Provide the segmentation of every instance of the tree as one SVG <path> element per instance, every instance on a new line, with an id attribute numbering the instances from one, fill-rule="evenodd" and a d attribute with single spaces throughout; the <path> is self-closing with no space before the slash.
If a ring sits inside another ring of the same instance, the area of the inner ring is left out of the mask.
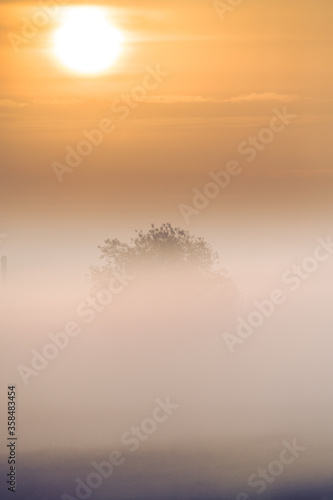
<path id="1" fill-rule="evenodd" d="M 153 223 L 147 232 L 136 231 L 137 235 L 128 244 L 115 239 L 106 239 L 103 245 L 98 247 L 101 252 L 100 257 L 103 261 L 103 266 L 91 266 L 89 276 L 95 290 L 104 287 L 112 275 L 121 272 L 125 269 L 130 272 L 143 265 L 147 265 L 152 271 L 163 270 L 186 270 L 197 275 L 199 283 L 207 285 L 216 289 L 222 290 L 234 295 L 236 291 L 234 284 L 225 271 L 219 267 L 219 259 L 218 255 L 204 238 L 192 235 L 189 231 L 173 226 L 169 223 L 165 223 L 156 228 Z"/>

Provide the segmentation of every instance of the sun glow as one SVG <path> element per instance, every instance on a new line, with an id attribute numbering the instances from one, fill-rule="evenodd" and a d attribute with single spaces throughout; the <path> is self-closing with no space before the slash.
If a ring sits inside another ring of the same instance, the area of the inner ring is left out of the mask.
<path id="1" fill-rule="evenodd" d="M 97 74 L 103 72 L 113 65 L 120 53 L 123 40 L 122 34 L 109 22 L 107 12 L 105 9 L 97 7 L 74 7 L 65 9 L 65 13 L 62 25 L 55 33 L 54 38 L 54 50 L 57 57 L 66 67 L 76 72 L 86 74 Z"/>

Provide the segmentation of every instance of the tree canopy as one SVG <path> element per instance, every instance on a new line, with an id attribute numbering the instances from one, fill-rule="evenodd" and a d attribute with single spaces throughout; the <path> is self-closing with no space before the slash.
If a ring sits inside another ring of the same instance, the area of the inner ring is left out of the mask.
<path id="1" fill-rule="evenodd" d="M 218 287 L 232 289 L 232 281 L 227 277 L 227 273 L 219 267 L 219 259 L 218 254 L 214 252 L 210 244 L 202 237 L 198 237 L 179 227 L 174 227 L 169 223 L 165 223 L 157 228 L 153 223 L 147 233 L 141 230 L 136 232 L 136 236 L 127 243 L 122 242 L 117 238 L 105 240 L 103 245 L 99 246 L 101 253 L 100 257 L 103 261 L 103 266 L 91 266 L 90 278 L 96 288 L 102 286 L 113 274 L 121 272 L 125 269 L 131 271 L 139 265 L 147 264 L 151 270 L 155 268 L 166 269 L 177 269 L 181 268 L 193 271 Z"/>

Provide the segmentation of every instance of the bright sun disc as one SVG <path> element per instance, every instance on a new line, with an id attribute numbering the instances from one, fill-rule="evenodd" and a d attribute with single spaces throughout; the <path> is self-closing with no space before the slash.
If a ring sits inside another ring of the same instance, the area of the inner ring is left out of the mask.
<path id="1" fill-rule="evenodd" d="M 89 7 L 75 7 L 71 8 L 67 8 L 62 26 L 56 31 L 54 39 L 55 54 L 64 65 L 72 70 L 80 73 L 89 74 L 99 73 L 108 69 L 114 62 L 120 53 L 122 41 L 122 36 L 120 32 L 111 25 L 107 18 L 106 12 L 103 8 Z"/>

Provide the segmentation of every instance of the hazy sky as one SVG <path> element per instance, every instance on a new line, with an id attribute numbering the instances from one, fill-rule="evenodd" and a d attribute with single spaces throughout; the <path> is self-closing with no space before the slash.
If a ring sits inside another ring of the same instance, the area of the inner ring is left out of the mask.
<path id="1" fill-rule="evenodd" d="M 313 254 L 318 238 L 333 234 L 332 172 L 333 0 L 246 0 L 222 17 L 211 0 L 131 0 L 95 2 L 124 37 L 123 48 L 115 64 L 101 75 L 85 76 L 66 68 L 54 55 L 54 33 L 63 23 L 70 7 L 92 3 L 71 1 L 37 30 L 30 21 L 43 15 L 37 1 L 0 1 L 0 143 L 1 159 L 0 204 L 0 255 L 8 256 L 8 287 L 0 290 L 1 351 L 5 353 L 1 366 L 1 380 L 18 385 L 20 452 L 44 449 L 56 460 L 55 449 L 86 449 L 85 468 L 96 458 L 95 447 L 112 450 L 125 430 L 150 416 L 154 399 L 170 396 L 181 409 L 146 442 L 118 478 L 125 497 L 138 495 L 137 482 L 175 498 L 188 487 L 193 498 L 244 486 L 248 475 L 280 452 L 282 439 L 297 439 L 308 451 L 273 487 L 309 481 L 331 480 L 332 446 L 332 297 L 333 257 L 324 262 L 294 295 L 285 286 L 286 303 L 232 356 L 222 336 L 235 331 L 238 316 L 228 304 L 199 299 L 192 289 L 184 294 L 182 276 L 169 274 L 160 280 L 136 283 L 88 325 L 77 313 L 77 306 L 88 298 L 89 287 L 84 277 L 90 266 L 99 262 L 98 246 L 108 237 L 129 241 L 135 230 L 167 222 L 184 227 L 212 244 L 241 293 L 236 312 L 246 317 L 253 308 L 253 301 L 266 299 L 273 289 L 282 286 L 283 273 Z M 78 321 L 83 332 L 26 386 L 18 374 L 17 365 L 30 365 L 33 349 L 41 351 L 52 333 L 61 332 L 68 321 Z M 214 199 L 206 200 L 186 222 L 179 207 L 196 204 L 193 198 L 212 189 L 212 172 L 225 171 L 233 165 L 240 170 Z M 22 478 L 33 498 L 41 498 L 55 467 L 48 476 L 36 465 L 32 477 L 22 460 Z M 64 465 L 56 488 L 66 476 L 67 492 L 73 492 L 76 471 Z M 102 142 L 81 159 L 78 153 L 88 134 L 90 142 Z M 159 449 L 171 454 L 167 467 L 150 453 Z M 57 179 L 55 164 L 74 170 Z M 95 498 L 109 498 L 110 482 Z M 5 398 L 0 398 L 1 414 L 5 415 Z M 110 129 L 114 130 L 96 134 L 96 128 Z"/>
<path id="2" fill-rule="evenodd" d="M 234 158 L 242 164 L 242 173 L 207 209 L 191 220 L 192 228 L 219 244 L 223 237 L 214 230 L 223 221 L 223 226 L 233 226 L 234 217 L 248 226 L 248 217 L 260 224 L 266 217 L 282 227 L 286 216 L 297 225 L 300 217 L 315 221 L 314 213 L 329 218 L 332 181 L 330 161 L 332 122 L 332 2 L 328 0 L 257 0 L 245 1 L 222 21 L 211 1 L 153 1 L 139 2 L 102 2 L 115 26 L 123 32 L 125 41 L 122 53 L 113 67 L 103 75 L 87 77 L 70 72 L 54 57 L 52 35 L 62 20 L 64 9 L 15 51 L 8 36 L 22 35 L 26 19 L 32 20 L 41 8 L 30 2 L 1 2 L 1 97 L 0 102 L 2 167 L 1 186 L 1 230 L 13 236 L 5 242 L 18 248 L 25 242 L 41 260 L 47 249 L 39 247 L 45 235 L 54 248 L 77 254 L 76 244 L 90 250 L 78 273 L 95 258 L 92 248 L 111 232 L 129 237 L 135 228 L 168 220 L 185 226 L 178 207 L 180 203 L 191 204 L 194 188 L 202 189 L 208 181 L 210 170 L 218 171 Z M 71 174 L 65 174 L 60 185 L 51 166 L 55 162 L 64 163 L 68 147 L 75 148 L 84 137 L 82 131 L 96 128 L 104 118 L 113 120 L 116 127 Z M 251 163 L 237 149 L 251 135 L 255 135 L 271 121 L 274 109 L 284 109 L 297 116 Z M 170 73 L 123 121 L 111 106 L 143 82 L 148 66 Z"/>
<path id="3" fill-rule="evenodd" d="M 1 2 L 1 133 L 4 176 L 1 186 L 9 199 L 29 197 L 28 205 L 49 203 L 50 197 L 64 207 L 74 199 L 85 197 L 85 204 L 101 198 L 109 199 L 122 212 L 125 205 L 143 196 L 147 205 L 164 196 L 177 204 L 190 196 L 192 188 L 204 182 L 211 168 L 219 168 L 236 155 L 238 145 L 268 123 L 273 114 L 272 110 L 286 105 L 289 112 L 297 115 L 291 126 L 263 151 L 255 163 L 247 166 L 246 174 L 253 178 L 282 177 L 288 186 L 291 178 L 314 177 L 331 181 L 331 169 L 327 162 L 332 124 L 332 3 L 328 0 L 286 0 L 247 0 L 221 21 L 211 1 L 162 1 L 140 2 L 140 9 L 129 2 L 104 2 L 114 23 L 125 35 L 124 49 L 116 64 L 105 75 L 88 78 L 71 73 L 57 61 L 53 53 L 52 34 L 61 20 L 60 13 L 15 52 L 8 38 L 9 33 L 20 34 L 23 26 L 22 15 L 32 20 L 37 7 L 29 2 Z M 103 118 L 115 119 L 117 126 L 115 132 L 106 136 L 103 144 L 87 157 L 72 175 L 64 175 L 64 185 L 59 186 L 51 166 L 52 162 L 65 160 L 67 145 L 75 147 L 82 138 L 82 130 L 95 128 Z M 111 108 L 112 103 L 141 83 L 148 65 L 154 68 L 158 65 L 170 75 L 123 121 Z"/>
<path id="4" fill-rule="evenodd" d="M 31 20 L 40 8 L 31 2 L 0 1 L 0 50 L 1 62 L 0 127 L 1 172 L 0 195 L 0 232 L 9 234 L 0 251 L 8 255 L 10 284 L 16 284 L 8 311 L 22 310 L 22 317 L 10 316 L 7 325 L 15 341 L 15 363 L 9 355 L 5 366 L 14 378 L 16 363 L 28 362 L 31 349 L 42 346 L 47 332 L 61 328 L 85 293 L 84 274 L 98 259 L 97 245 L 109 236 L 128 240 L 137 228 L 168 221 L 187 227 L 178 205 L 192 203 L 193 189 L 202 190 L 210 179 L 209 172 L 224 169 L 230 160 L 237 160 L 243 170 L 222 193 L 190 221 L 189 230 L 206 237 L 221 254 L 222 260 L 243 292 L 253 297 L 273 289 L 287 267 L 309 255 L 317 239 L 332 231 L 332 84 L 333 0 L 246 0 L 221 20 L 211 0 L 167 0 L 103 2 L 114 25 L 124 34 L 124 48 L 115 65 L 103 75 L 88 77 L 69 72 L 53 55 L 52 35 L 62 19 L 61 12 L 15 51 L 7 35 L 22 35 L 23 17 Z M 270 328 L 272 342 L 255 340 L 234 363 L 223 348 L 218 324 L 207 336 L 195 338 L 187 351 L 186 327 L 172 348 L 166 327 L 161 332 L 163 350 L 154 359 L 156 345 L 146 332 L 144 319 L 137 329 L 138 338 L 108 338 L 109 315 L 93 332 L 101 337 L 87 336 L 77 345 L 73 383 L 87 382 L 86 390 L 93 393 L 95 383 L 109 387 L 104 375 L 121 377 L 121 385 L 111 385 L 112 401 L 105 400 L 101 429 L 109 429 L 110 413 L 115 417 L 109 440 L 115 439 L 124 426 L 134 422 L 125 394 L 134 397 L 134 405 L 149 404 L 151 394 L 170 390 L 183 401 L 185 413 L 169 432 L 178 438 L 181 430 L 188 429 L 188 437 L 219 433 L 221 416 L 225 417 L 226 433 L 279 433 L 300 428 L 300 432 L 328 430 L 331 425 L 331 404 L 327 404 L 327 385 L 332 375 L 329 363 L 331 336 L 331 307 L 327 301 L 333 266 L 329 262 L 295 301 L 291 301 Z M 33 400 L 51 426 L 57 419 L 58 400 L 53 398 L 59 384 L 64 384 L 74 370 L 70 351 L 35 386 L 22 393 L 26 449 L 46 444 L 78 446 L 85 428 L 89 447 L 94 441 L 93 410 L 83 388 L 73 401 L 70 386 L 60 395 L 62 404 L 72 404 L 71 425 L 84 407 L 88 417 L 70 433 L 65 430 L 66 417 L 63 413 L 60 428 L 52 434 L 47 426 L 41 431 L 33 427 L 35 407 L 28 402 Z M 85 137 L 82 131 L 94 129 L 105 119 L 113 120 L 115 128 L 60 184 L 51 165 L 64 162 L 69 148 L 75 148 Z M 293 114 L 289 124 L 258 152 L 252 162 L 238 148 L 270 124 L 276 113 Z M 142 101 L 132 99 L 123 120 L 115 107 L 142 84 L 150 67 L 168 74 Z M 306 309 L 313 315 L 316 302 L 322 304 L 317 322 L 299 314 Z M 12 338 L 8 334 L 2 340 L 8 352 L 14 353 Z M 169 361 L 180 369 L 180 379 L 168 372 Z M 136 375 L 141 372 L 141 392 L 137 394 Z M 317 404 L 313 428 L 309 411 Z M 185 381 L 197 380 L 188 394 Z M 39 391 L 44 394 L 48 405 L 40 404 Z M 223 392 L 226 397 L 215 406 L 217 396 Z M 197 367 L 202 354 L 202 373 Z M 184 386 L 178 383 L 185 372 Z M 285 362 L 285 373 L 278 371 Z M 308 386 L 313 389 L 308 399 Z"/>

